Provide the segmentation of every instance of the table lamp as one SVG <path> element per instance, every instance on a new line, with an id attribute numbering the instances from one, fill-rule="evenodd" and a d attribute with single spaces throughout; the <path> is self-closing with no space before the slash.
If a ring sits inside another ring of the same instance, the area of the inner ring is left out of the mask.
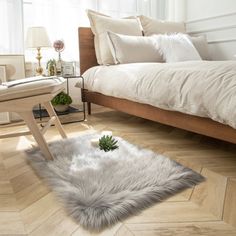
<path id="1" fill-rule="evenodd" d="M 41 66 L 41 60 L 42 58 L 41 53 L 40 51 L 42 47 L 51 47 L 51 43 L 48 36 L 46 29 L 43 27 L 32 27 L 28 28 L 26 40 L 26 47 L 29 48 L 36 48 L 38 52 L 37 55 L 36 59 L 38 60 L 38 65 L 36 69 L 36 74 L 38 75 L 42 75 L 43 71 L 43 69 Z"/>

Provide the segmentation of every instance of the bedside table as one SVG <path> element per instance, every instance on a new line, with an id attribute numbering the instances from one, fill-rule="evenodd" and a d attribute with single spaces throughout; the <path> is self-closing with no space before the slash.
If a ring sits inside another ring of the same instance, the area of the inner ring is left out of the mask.
<path id="1" fill-rule="evenodd" d="M 85 102 L 82 101 L 82 109 L 79 109 L 72 106 L 70 104 L 69 109 L 70 110 L 63 112 L 56 112 L 59 118 L 62 115 L 67 115 L 73 113 L 83 113 L 83 118 L 78 120 L 73 121 L 61 122 L 63 124 L 75 123 L 85 121 L 86 117 L 85 106 Z M 84 89 L 84 78 L 81 76 L 72 75 L 70 76 L 60 76 L 63 77 L 65 80 L 66 78 L 66 92 L 69 96 L 70 91 L 69 90 L 69 80 L 73 78 L 80 78 L 82 81 L 82 85 L 81 90 Z M 38 112 L 34 111 L 35 118 L 39 118 L 41 123 L 44 117 L 48 117 L 48 115 L 45 109 L 42 109 L 41 104 L 39 104 L 39 108 Z M 82 92 L 81 95 L 82 97 Z"/>

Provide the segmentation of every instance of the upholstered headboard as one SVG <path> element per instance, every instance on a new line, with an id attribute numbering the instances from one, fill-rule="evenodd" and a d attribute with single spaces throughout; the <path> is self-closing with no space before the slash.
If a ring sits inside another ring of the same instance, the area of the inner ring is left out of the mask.
<path id="1" fill-rule="evenodd" d="M 79 48 L 80 56 L 79 54 L 80 60 L 80 74 L 82 74 L 88 69 L 94 66 L 98 65 L 95 53 L 94 42 L 94 36 L 91 30 L 91 28 L 85 27 L 80 27 L 78 28 L 79 44 Z"/>

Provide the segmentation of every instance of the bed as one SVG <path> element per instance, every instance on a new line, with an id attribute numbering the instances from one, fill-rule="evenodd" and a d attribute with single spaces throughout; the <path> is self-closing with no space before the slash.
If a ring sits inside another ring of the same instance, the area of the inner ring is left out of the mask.
<path id="1" fill-rule="evenodd" d="M 233 143 L 236 143 L 236 129 L 226 124 L 221 123 L 205 117 L 201 117 L 176 111 L 172 111 L 164 109 L 158 108 L 152 105 L 117 97 L 105 95 L 99 92 L 94 91 L 89 89 L 82 89 L 82 100 L 88 104 L 88 113 L 91 114 L 91 103 L 97 104 L 127 113 L 133 115 L 175 127 L 201 134 Z M 95 54 L 94 43 L 94 37 L 90 28 L 80 27 L 78 31 L 79 35 L 80 63 L 81 75 L 89 69 L 97 66 L 97 62 Z"/>

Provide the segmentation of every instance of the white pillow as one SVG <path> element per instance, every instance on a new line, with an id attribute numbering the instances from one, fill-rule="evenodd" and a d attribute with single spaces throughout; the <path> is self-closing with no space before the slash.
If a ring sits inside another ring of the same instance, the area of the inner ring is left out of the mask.
<path id="1" fill-rule="evenodd" d="M 92 18 L 90 16 L 91 14 L 104 16 L 106 17 L 110 17 L 108 16 L 103 14 L 89 9 L 87 9 L 87 13 L 90 23 L 91 29 L 93 33 L 94 34 L 95 34 L 94 31 L 95 31 L 95 27 L 93 23 Z M 98 64 L 102 64 L 102 62 L 100 52 L 98 41 L 97 37 L 94 37 L 94 42 L 95 52 Z"/>
<path id="2" fill-rule="evenodd" d="M 190 38 L 193 44 L 197 50 L 199 54 L 203 60 L 211 60 L 211 58 L 209 52 L 208 45 L 207 41 L 206 36 L 202 35 L 203 36 L 194 36 L 196 37 L 191 36 Z"/>
<path id="3" fill-rule="evenodd" d="M 139 17 L 140 21 L 143 28 L 144 34 L 146 36 L 148 36 L 156 34 L 176 33 L 184 33 L 186 32 L 185 25 L 183 22 L 171 22 L 158 20 L 154 19 L 142 15 L 140 16 Z"/>
<path id="4" fill-rule="evenodd" d="M 110 48 L 115 62 L 117 64 L 134 63 L 143 62 L 163 62 L 162 56 L 159 51 L 159 49 L 157 46 L 157 41 L 155 37 L 151 36 L 147 37 L 139 36 L 129 36 L 120 34 L 116 34 L 112 32 L 108 32 L 108 36 L 110 44 Z"/>
<path id="5" fill-rule="evenodd" d="M 163 55 L 163 56 L 167 63 L 185 61 L 196 60 L 201 60 L 201 58 L 199 54 L 188 37 L 187 35 L 178 33 L 180 34 L 164 35 L 157 35 L 156 38 L 160 47 L 160 51 Z"/>
<path id="6" fill-rule="evenodd" d="M 111 31 L 117 33 L 128 35 L 138 36 L 142 36 L 142 30 L 140 22 L 138 18 L 130 19 L 116 19 L 108 17 L 99 13 L 97 13 L 91 10 L 87 10 L 87 13 L 90 21 L 92 32 L 94 33 L 95 37 L 95 47 L 98 64 L 108 65 L 109 64 L 114 64 L 114 62 L 108 43 L 107 31 Z"/>

